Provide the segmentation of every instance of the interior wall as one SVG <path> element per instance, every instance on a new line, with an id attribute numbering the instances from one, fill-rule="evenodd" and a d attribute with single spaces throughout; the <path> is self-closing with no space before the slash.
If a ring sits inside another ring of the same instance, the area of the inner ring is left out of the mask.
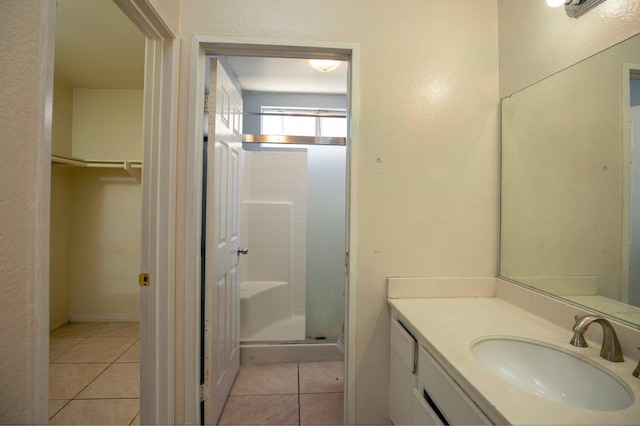
<path id="1" fill-rule="evenodd" d="M 390 276 L 495 276 L 497 261 L 497 111 L 498 91 L 497 12 L 495 0 L 404 0 L 397 2 L 362 0 L 343 1 L 281 0 L 277 2 L 218 0 L 193 0 L 180 3 L 180 29 L 183 40 L 192 40 L 194 36 L 217 36 L 235 40 L 271 40 L 275 45 L 290 40 L 316 42 L 348 42 L 358 47 L 358 96 L 352 100 L 359 119 L 353 123 L 355 139 L 351 154 L 352 176 L 357 182 L 357 193 L 353 194 L 352 226 L 357 230 L 356 240 L 352 241 L 352 260 L 357 269 L 357 281 L 350 282 L 356 301 L 356 343 L 356 422 L 372 424 L 388 422 L 389 309 L 386 303 L 386 278 Z M 186 158 L 188 139 L 187 123 L 191 49 L 183 49 L 180 69 L 179 158 Z M 184 187 L 189 172 L 182 163 L 178 171 L 178 187 Z M 178 210 L 178 220 L 184 220 L 184 207 Z M 184 196 L 179 194 L 178 204 L 186 206 Z"/>
<path id="2" fill-rule="evenodd" d="M 636 0 L 608 0 L 577 19 L 568 17 L 562 8 L 549 8 L 544 1 L 520 0 L 497 0 L 499 29 L 499 52 L 500 98 L 506 96 L 592 55 L 637 33 L 640 19 L 640 3 Z"/>
<path id="3" fill-rule="evenodd" d="M 69 248 L 70 268 L 70 321 L 139 321 L 139 287 L 137 281 L 140 266 L 142 189 L 139 181 L 122 170 L 104 169 L 72 169 L 72 198 L 71 217 L 72 223 Z M 75 157 L 94 160 L 141 160 L 142 120 L 143 90 L 82 89 L 75 88 L 73 92 L 73 139 L 72 150 Z"/>
<path id="4" fill-rule="evenodd" d="M 4 0 L 0 2 L 0 62 L 3 68 L 0 76 L 0 182 L 7 183 L 0 186 L 0 260 L 0 279 L 3 295 L 0 301 L 0 320 L 2 324 L 0 340 L 0 424 L 46 424 L 48 420 L 48 397 L 46 390 L 48 371 L 48 303 L 49 261 L 48 257 L 49 237 L 49 188 L 53 83 L 53 49 L 55 13 L 55 1 L 33 0 L 18 1 Z"/>
<path id="5" fill-rule="evenodd" d="M 135 160 L 140 161 L 142 156 L 142 125 L 143 91 L 131 89 L 94 89 L 74 88 L 73 93 L 73 136 L 72 150 L 73 156 L 89 160 Z"/>
<path id="6" fill-rule="evenodd" d="M 70 321 L 75 322 L 98 321 L 139 321 L 139 293 L 138 276 L 140 265 L 141 206 L 142 196 L 140 183 L 122 170 L 112 170 L 102 169 L 75 171 L 74 175 L 72 196 L 74 200 L 72 210 L 73 225 L 70 249 L 71 266 L 70 275 Z"/>

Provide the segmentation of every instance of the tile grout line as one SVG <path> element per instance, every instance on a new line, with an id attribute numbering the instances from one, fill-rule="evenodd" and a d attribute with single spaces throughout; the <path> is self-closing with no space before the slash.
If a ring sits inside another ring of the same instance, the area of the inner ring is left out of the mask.
<path id="1" fill-rule="evenodd" d="M 51 422 L 63 409 L 73 401 L 88 400 L 118 399 L 141 399 L 139 398 L 89 398 L 77 399 L 78 396 L 101 376 L 111 367 L 128 351 L 140 340 L 140 336 L 138 335 L 135 341 L 130 345 L 119 355 L 111 362 L 85 363 L 80 362 L 62 363 L 57 364 L 108 364 L 106 368 L 103 370 L 74 396 L 70 399 L 58 410 L 49 419 Z M 89 338 L 99 331 L 104 328 L 104 324 L 103 324 L 87 336 L 83 337 L 81 342 Z M 139 414 L 139 410 L 130 421 L 128 424 L 131 425 Z M 59 359 L 64 353 L 55 358 Z M 71 350 L 73 348 L 69 348 L 65 353 Z M 49 365 L 53 364 L 52 360 Z"/>
<path id="2" fill-rule="evenodd" d="M 298 362 L 296 363 L 297 373 L 297 382 L 298 392 L 297 396 L 298 406 L 298 425 L 301 425 L 301 413 L 300 392 L 300 363 Z"/>

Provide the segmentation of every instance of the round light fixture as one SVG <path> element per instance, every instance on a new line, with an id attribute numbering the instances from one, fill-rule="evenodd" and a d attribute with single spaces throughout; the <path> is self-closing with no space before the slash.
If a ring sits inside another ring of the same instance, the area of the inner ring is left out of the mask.
<path id="1" fill-rule="evenodd" d="M 559 7 L 564 5 L 567 6 L 575 6 L 579 5 L 584 1 L 582 0 L 546 0 L 547 5 L 551 7 Z"/>
<path id="2" fill-rule="evenodd" d="M 318 71 L 323 72 L 329 72 L 333 71 L 339 67 L 341 63 L 340 61 L 332 60 L 324 60 L 310 59 L 309 62 L 312 68 Z"/>

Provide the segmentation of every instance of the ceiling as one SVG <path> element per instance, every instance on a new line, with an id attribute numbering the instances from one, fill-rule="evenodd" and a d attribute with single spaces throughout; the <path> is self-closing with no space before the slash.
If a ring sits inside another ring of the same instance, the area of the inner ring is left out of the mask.
<path id="1" fill-rule="evenodd" d="M 111 0 L 57 0 L 55 47 L 55 78 L 57 82 L 73 87 L 101 89 L 142 89 L 144 76 L 145 37 Z"/>
<path id="2" fill-rule="evenodd" d="M 55 78 L 57 82 L 72 87 L 102 89 L 142 89 L 144 78 L 145 37 L 115 4 L 112 0 L 57 0 L 55 59 Z M 242 57 L 228 57 L 228 62 L 244 91 L 296 93 L 321 93 L 346 94 L 347 82 L 347 62 L 343 63 L 337 70 L 327 73 L 316 71 L 310 67 L 307 60 L 301 59 Z"/>
<path id="3" fill-rule="evenodd" d="M 226 58 L 244 91 L 291 93 L 316 93 L 347 94 L 347 78 L 348 63 L 344 62 L 333 72 L 321 72 L 314 69 L 310 66 L 308 60 L 304 59 L 245 57 L 228 57 Z"/>

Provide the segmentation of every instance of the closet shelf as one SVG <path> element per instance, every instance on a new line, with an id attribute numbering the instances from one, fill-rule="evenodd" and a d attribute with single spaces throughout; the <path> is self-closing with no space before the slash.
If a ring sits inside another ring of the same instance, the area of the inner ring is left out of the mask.
<path id="1" fill-rule="evenodd" d="M 74 157 L 68 157 L 56 155 L 52 155 L 52 163 L 76 167 L 95 168 L 124 169 L 129 174 L 139 180 L 140 180 L 140 176 L 142 167 L 142 161 L 130 161 L 126 160 L 120 161 L 102 161 L 86 160 Z"/>

